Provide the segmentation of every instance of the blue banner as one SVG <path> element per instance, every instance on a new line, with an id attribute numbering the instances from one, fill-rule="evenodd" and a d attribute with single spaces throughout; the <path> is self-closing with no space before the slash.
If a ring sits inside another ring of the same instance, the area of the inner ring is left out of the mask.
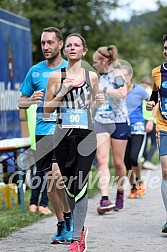
<path id="1" fill-rule="evenodd" d="M 18 100 L 20 94 L 19 90 L 22 82 L 27 72 L 32 64 L 32 57 L 31 38 L 30 21 L 27 19 L 5 10 L 0 9 L 0 32 L 1 36 L 0 43 L 1 52 L 0 57 L 0 139 L 13 138 L 17 137 L 21 137 L 21 126 L 19 117 Z"/>

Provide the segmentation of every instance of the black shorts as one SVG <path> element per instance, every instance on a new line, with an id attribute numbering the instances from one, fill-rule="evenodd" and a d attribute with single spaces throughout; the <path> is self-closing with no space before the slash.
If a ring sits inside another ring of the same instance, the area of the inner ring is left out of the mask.
<path id="1" fill-rule="evenodd" d="M 129 128 L 128 122 L 118 123 L 111 123 L 105 124 L 95 121 L 94 120 L 95 132 L 98 133 L 103 133 L 107 132 L 109 133 L 111 138 L 116 139 L 127 140 L 130 136 L 131 138 L 130 126 Z"/>
<path id="2" fill-rule="evenodd" d="M 51 170 L 51 166 L 53 155 L 53 135 L 36 135 L 36 147 L 35 158 L 37 169 L 37 171 L 47 171 Z"/>

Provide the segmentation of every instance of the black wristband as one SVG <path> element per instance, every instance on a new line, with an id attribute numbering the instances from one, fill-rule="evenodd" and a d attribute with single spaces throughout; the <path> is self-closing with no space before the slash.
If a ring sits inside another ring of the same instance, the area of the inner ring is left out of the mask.
<path id="1" fill-rule="evenodd" d="M 158 101 L 158 91 L 152 91 L 151 98 L 150 96 L 150 101 L 154 101 L 157 105 Z"/>

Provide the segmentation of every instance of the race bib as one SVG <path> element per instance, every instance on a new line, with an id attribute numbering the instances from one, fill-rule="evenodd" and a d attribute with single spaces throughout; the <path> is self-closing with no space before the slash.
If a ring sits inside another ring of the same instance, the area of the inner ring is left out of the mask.
<path id="1" fill-rule="evenodd" d="M 145 125 L 144 122 L 136 122 L 138 123 L 131 124 L 131 133 L 134 134 L 145 134 L 146 133 L 145 129 Z"/>
<path id="2" fill-rule="evenodd" d="M 62 128 L 75 128 L 88 129 L 88 119 L 87 110 L 85 109 L 72 109 L 64 108 L 61 110 L 62 114 Z"/>
<path id="3" fill-rule="evenodd" d="M 51 122 L 55 121 L 56 123 L 57 117 L 57 112 L 54 112 L 48 115 L 46 114 L 42 114 L 42 120 L 45 121 L 49 121 L 47 122 L 51 121 Z"/>
<path id="4" fill-rule="evenodd" d="M 167 98 L 163 97 L 161 97 L 160 108 L 162 116 L 163 115 L 167 116 Z"/>
<path id="5" fill-rule="evenodd" d="M 103 104 L 98 108 L 96 113 L 101 114 L 101 116 L 106 115 L 106 116 L 111 113 L 112 109 L 111 105 L 110 105 L 109 101 L 106 101 L 105 104 Z"/>

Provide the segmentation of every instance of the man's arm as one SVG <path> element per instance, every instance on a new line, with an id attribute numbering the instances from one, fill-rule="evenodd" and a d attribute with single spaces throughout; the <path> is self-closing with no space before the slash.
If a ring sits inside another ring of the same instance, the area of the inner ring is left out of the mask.
<path id="1" fill-rule="evenodd" d="M 26 97 L 28 96 L 21 95 L 18 101 L 18 107 L 21 109 L 25 109 L 29 108 L 32 104 L 36 104 L 40 102 L 43 96 L 44 95 L 43 90 L 39 90 L 35 92 L 34 92 L 32 96 L 30 97 Z"/>
<path id="2" fill-rule="evenodd" d="M 154 124 L 156 117 L 157 112 L 159 107 L 159 103 L 158 103 L 154 106 L 152 114 L 150 118 L 146 124 L 146 132 L 148 133 L 152 131 L 153 129 Z"/>

